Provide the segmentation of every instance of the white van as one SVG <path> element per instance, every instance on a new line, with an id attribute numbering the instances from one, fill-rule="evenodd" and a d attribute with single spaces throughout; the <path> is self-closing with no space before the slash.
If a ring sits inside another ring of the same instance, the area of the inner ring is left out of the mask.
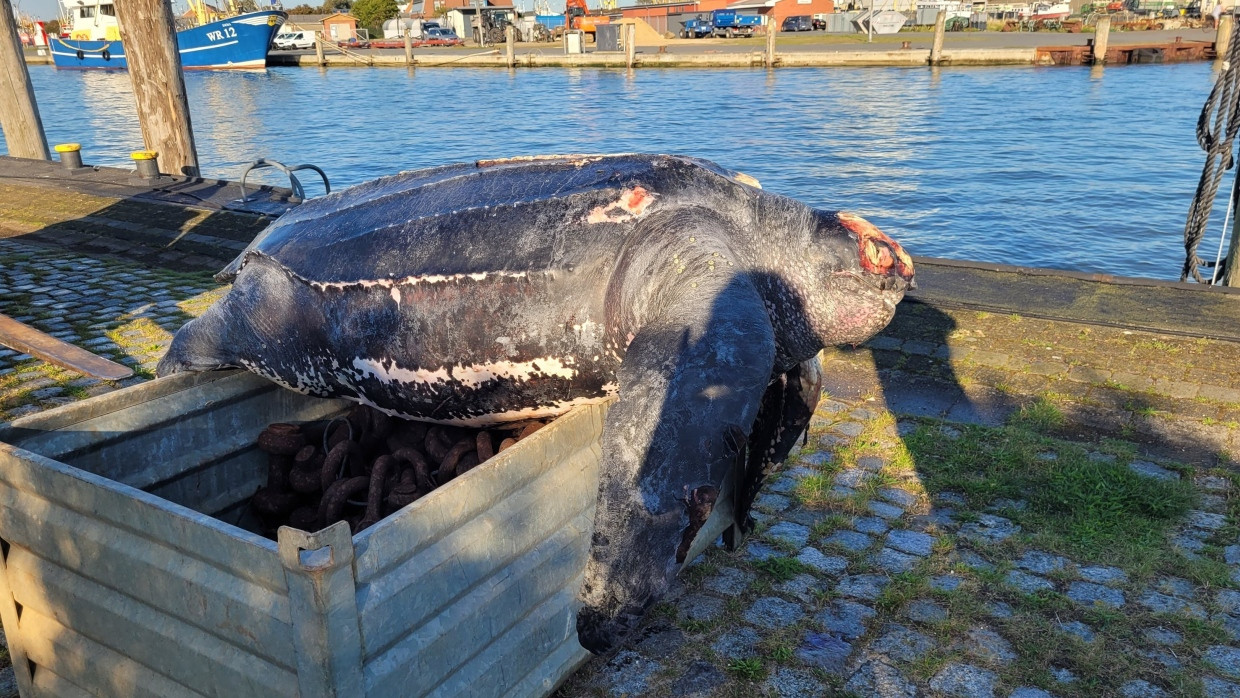
<path id="1" fill-rule="evenodd" d="M 315 44 L 315 32 L 309 31 L 297 31 L 277 34 L 273 41 L 274 48 L 279 49 L 304 49 L 313 48 Z"/>

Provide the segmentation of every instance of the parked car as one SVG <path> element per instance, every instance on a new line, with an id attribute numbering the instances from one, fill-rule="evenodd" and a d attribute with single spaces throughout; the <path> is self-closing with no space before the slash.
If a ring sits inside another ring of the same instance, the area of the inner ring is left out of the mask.
<path id="1" fill-rule="evenodd" d="M 304 49 L 313 48 L 315 44 L 314 32 L 310 31 L 299 31 L 297 32 L 289 32 L 277 34 L 273 41 L 273 46 L 277 49 Z"/>
<path id="2" fill-rule="evenodd" d="M 432 27 L 425 29 L 422 39 L 418 43 L 419 46 L 458 46 L 464 44 L 463 40 L 452 30 L 447 28 Z"/>
<path id="3" fill-rule="evenodd" d="M 785 19 L 781 26 L 781 31 L 787 32 L 811 31 L 814 29 L 813 22 L 810 16 L 803 15 L 799 16 L 790 16 Z"/>

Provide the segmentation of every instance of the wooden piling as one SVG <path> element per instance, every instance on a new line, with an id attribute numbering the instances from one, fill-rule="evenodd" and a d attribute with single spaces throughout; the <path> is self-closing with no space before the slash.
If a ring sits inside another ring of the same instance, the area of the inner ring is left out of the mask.
<path id="1" fill-rule="evenodd" d="M 1216 58 L 1220 60 L 1224 59 L 1229 49 L 1234 23 L 1234 15 L 1229 11 L 1222 13 L 1219 19 L 1214 46 Z"/>
<path id="2" fill-rule="evenodd" d="M 321 67 L 326 65 L 325 53 L 324 52 L 323 38 L 318 31 L 314 32 L 315 38 L 315 45 L 317 64 Z"/>
<path id="3" fill-rule="evenodd" d="M 947 17 L 947 13 L 946 9 L 940 8 L 936 16 L 933 41 L 929 61 L 930 66 L 940 65 L 942 58 L 942 51 L 945 35 L 945 28 Z"/>
<path id="4" fill-rule="evenodd" d="M 778 29 L 775 23 L 775 18 L 772 17 L 768 25 L 764 65 L 768 68 L 773 68 L 776 63 L 776 59 L 775 42 Z"/>
<path id="5" fill-rule="evenodd" d="M 1110 20 L 1110 16 L 1103 16 L 1098 19 L 1095 29 L 1095 35 L 1092 50 L 1093 54 L 1091 57 L 1093 64 L 1098 65 L 1105 64 L 1109 42 Z"/>
<path id="6" fill-rule="evenodd" d="M 625 43 L 626 65 L 627 69 L 632 69 L 635 65 L 636 41 L 636 23 L 625 24 Z"/>
<path id="7" fill-rule="evenodd" d="M 512 24 L 508 24 L 505 29 L 506 55 L 506 63 L 509 68 L 516 68 L 515 47 L 515 28 Z"/>
<path id="8" fill-rule="evenodd" d="M 171 4 L 165 0 L 127 0 L 116 4 L 115 9 L 125 52 L 128 71 L 135 95 L 137 110 L 146 150 L 158 152 L 162 171 L 194 177 L 200 175 Z"/>
<path id="9" fill-rule="evenodd" d="M 406 65 L 412 67 L 414 63 L 412 41 L 412 29 L 411 24 L 412 20 L 409 20 L 410 24 L 404 26 L 404 45 Z"/>
<path id="10" fill-rule="evenodd" d="M 0 127 L 3 131 L 8 152 L 12 157 L 49 160 L 50 155 L 29 75 L 25 61 L 10 0 L 0 0 Z"/>

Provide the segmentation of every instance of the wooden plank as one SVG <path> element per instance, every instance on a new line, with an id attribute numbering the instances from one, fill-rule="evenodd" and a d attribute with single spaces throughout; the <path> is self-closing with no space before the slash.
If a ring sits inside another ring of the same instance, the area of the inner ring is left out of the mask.
<path id="1" fill-rule="evenodd" d="M 59 366 L 93 377 L 108 380 L 122 380 L 133 376 L 133 371 L 128 367 L 103 358 L 81 348 L 58 339 L 0 313 L 0 344 L 32 355 Z"/>
<path id="2" fill-rule="evenodd" d="M 34 681 L 38 695 L 64 696 L 77 694 L 129 698 L 195 698 L 203 695 L 177 683 L 115 651 L 82 635 L 34 609 L 27 609 L 23 614 L 21 631 L 27 638 L 31 660 L 38 665 Z M 45 680 L 44 673 L 57 678 Z"/>
<path id="3" fill-rule="evenodd" d="M 481 465 L 360 534 L 355 541 L 357 555 L 355 563 L 359 585 L 364 584 L 421 550 L 434 544 L 464 521 L 476 516 L 533 480 L 558 459 L 589 449 L 600 459 L 598 442 L 602 431 L 602 421 L 611 403 L 576 408 L 533 435 Z"/>
<path id="4" fill-rule="evenodd" d="M 550 536 L 471 590 L 434 617 L 413 625 L 414 630 L 386 651 L 364 664 L 368 695 L 424 695 L 434 690 L 443 679 L 483 651 L 547 599 L 571 586 L 570 605 L 576 594 L 589 545 L 589 533 L 593 525 L 592 511 L 578 515 Z M 518 635 L 536 629 L 527 627 L 519 630 Z"/>
<path id="5" fill-rule="evenodd" d="M 9 555 L 10 577 L 15 601 L 46 616 L 182 685 L 210 695 L 234 695 L 291 696 L 296 694 L 296 675 L 269 662 L 264 661 L 181 621 L 94 583 L 70 571 L 15 546 Z"/>
<path id="6" fill-rule="evenodd" d="M 290 671 L 294 665 L 289 598 L 237 577 L 158 542 L 99 522 L 31 494 L 0 487 L 0 530 L 10 543 L 77 574 L 97 586 L 107 588 L 181 620 Z"/>
<path id="7" fill-rule="evenodd" d="M 284 571 L 277 560 L 274 542 L 133 488 L 71 467 L 31 452 L 0 443 L 0 483 L 19 491 L 32 493 L 78 512 L 169 545 L 245 580 L 256 583 L 278 593 L 285 593 L 286 587 Z"/>
<path id="8" fill-rule="evenodd" d="M 515 564 L 531 549 L 585 512 L 591 521 L 597 492 L 597 458 L 591 451 L 582 451 L 552 472 L 512 494 L 494 507 L 472 518 L 461 521 L 458 528 L 432 546 L 406 558 L 397 566 L 358 587 L 362 632 L 368 658 L 383 652 L 414 628 L 428 621 L 457 598 Z M 588 540 L 588 529 L 581 534 Z"/>

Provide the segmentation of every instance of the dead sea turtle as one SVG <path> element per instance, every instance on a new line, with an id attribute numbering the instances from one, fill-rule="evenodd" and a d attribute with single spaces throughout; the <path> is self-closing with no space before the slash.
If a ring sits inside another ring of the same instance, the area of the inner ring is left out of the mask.
<path id="1" fill-rule="evenodd" d="M 702 160 L 662 155 L 530 157 L 447 166 L 386 177 L 308 202 L 274 222 L 220 277 L 235 282 L 227 297 L 177 332 L 158 374 L 241 366 L 303 393 L 353 399 L 397 415 L 452 424 L 479 425 L 561 414 L 573 406 L 619 397 L 607 416 L 596 525 L 578 627 L 582 644 L 595 652 L 608 648 L 634 627 L 644 609 L 662 594 L 730 468 L 742 467 L 735 495 L 739 530 L 769 464 L 783 460 L 809 422 L 821 388 L 815 355 L 826 345 L 863 342 L 888 323 L 913 276 L 912 261 L 900 246 L 857 215 L 821 211 L 759 189 L 755 181 Z"/>

